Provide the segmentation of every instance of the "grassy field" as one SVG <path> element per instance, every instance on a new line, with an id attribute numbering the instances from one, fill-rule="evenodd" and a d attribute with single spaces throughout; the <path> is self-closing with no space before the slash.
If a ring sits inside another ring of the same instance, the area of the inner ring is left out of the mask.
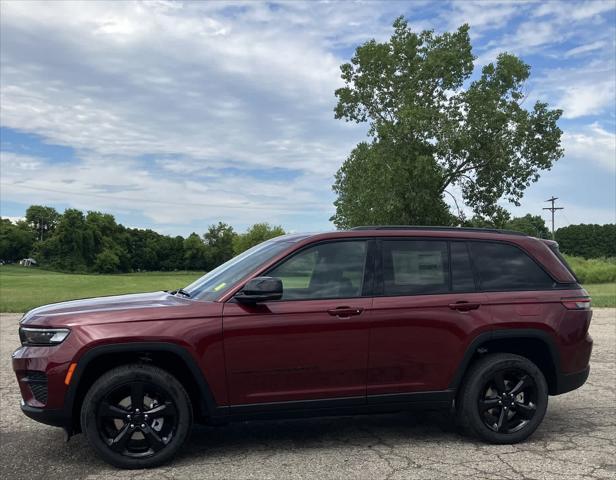
<path id="1" fill-rule="evenodd" d="M 565 255 L 567 261 L 581 282 L 587 284 L 607 284 L 616 282 L 616 258 L 599 258 L 587 259 Z"/>
<path id="2" fill-rule="evenodd" d="M 203 274 L 196 272 L 153 272 L 109 275 L 85 274 L 67 274 L 11 265 L 1 265 L 0 270 L 0 312 L 23 312 L 40 305 L 72 299 L 85 298 L 98 296 L 174 289 L 186 286 Z"/>
<path id="3" fill-rule="evenodd" d="M 186 286 L 202 274 L 197 272 L 155 272 L 108 275 L 78 274 L 67 274 L 4 264 L 0 269 L 0 312 L 23 312 L 40 305 L 72 299 L 109 295 L 173 289 Z M 616 307 L 616 283 L 585 284 L 593 299 L 593 307 Z"/>
<path id="4" fill-rule="evenodd" d="M 616 283 L 606 283 L 602 284 L 589 284 L 585 286 L 592 298 L 592 303 L 593 307 L 616 307 Z"/>

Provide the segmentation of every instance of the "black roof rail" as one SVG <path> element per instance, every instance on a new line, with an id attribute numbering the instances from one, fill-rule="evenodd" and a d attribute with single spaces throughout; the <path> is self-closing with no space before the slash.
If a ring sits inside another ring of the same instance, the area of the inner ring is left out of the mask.
<path id="1" fill-rule="evenodd" d="M 350 230 L 404 230 L 427 231 L 453 231 L 487 233 L 527 236 L 525 233 L 513 230 L 489 228 L 465 227 L 430 226 L 416 226 L 394 225 L 375 225 L 371 226 L 359 226 L 351 228 Z"/>

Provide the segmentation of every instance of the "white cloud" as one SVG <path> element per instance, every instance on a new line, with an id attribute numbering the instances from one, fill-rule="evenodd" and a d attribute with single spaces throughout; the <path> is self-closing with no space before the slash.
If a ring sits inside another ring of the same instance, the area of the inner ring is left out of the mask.
<path id="1" fill-rule="evenodd" d="M 596 50 L 603 49 L 607 47 L 607 42 L 603 40 L 599 40 L 597 41 L 581 45 L 577 47 L 573 48 L 564 53 L 565 58 L 581 55 L 596 51 Z"/>
<path id="2" fill-rule="evenodd" d="M 520 13 L 520 9 L 526 9 L 524 4 L 505 1 L 494 1 L 490 2 L 482 1 L 462 1 L 460 2 L 455 2 L 441 14 L 446 19 L 449 29 L 454 29 L 465 23 L 469 24 L 474 34 L 478 35 L 485 30 L 491 30 L 500 28 L 504 25 L 513 17 Z"/>
<path id="3" fill-rule="evenodd" d="M 0 152 L 0 172 L 3 178 L 13 175 L 17 172 L 23 173 L 27 175 L 36 175 L 36 170 L 39 170 L 42 166 L 44 164 L 41 159 L 36 157 L 27 155 L 10 152 Z"/>
<path id="4" fill-rule="evenodd" d="M 572 68 L 560 68 L 544 70 L 541 76 L 531 79 L 530 87 L 530 100 L 541 99 L 547 99 L 554 105 L 563 110 L 563 118 L 572 119 L 603 114 L 613 109 L 616 95 L 616 87 L 614 77 L 616 71 L 614 61 L 609 59 L 599 61 L 593 60 Z"/>
<path id="5" fill-rule="evenodd" d="M 559 102 L 559 106 L 564 110 L 563 118 L 574 118 L 601 113 L 603 109 L 611 105 L 614 99 L 615 91 L 614 82 L 607 80 L 603 82 L 576 84 L 564 87 L 562 95 Z"/>
<path id="6" fill-rule="evenodd" d="M 138 209 L 154 222 L 175 224 L 193 220 L 212 221 L 222 214 L 227 221 L 249 223 L 258 217 L 266 216 L 271 221 L 277 221 L 285 215 L 301 213 L 307 209 L 319 210 L 331 215 L 331 199 L 323 197 L 318 187 L 321 179 L 305 175 L 293 180 L 265 180 L 255 181 L 249 176 L 239 174 L 219 175 L 214 177 L 186 175 L 182 178 L 171 178 L 145 170 L 136 162 L 128 159 L 92 158 L 80 164 L 77 168 L 64 164 L 40 164 L 26 156 L 1 151 L 2 179 L 0 190 L 3 201 L 9 198 L 27 204 L 53 202 L 78 206 L 83 209 L 122 211 Z"/>
<path id="7" fill-rule="evenodd" d="M 597 124 L 593 124 L 582 130 L 578 131 L 566 132 L 563 136 L 563 145 L 565 149 L 565 155 L 571 157 L 586 167 L 590 167 L 587 162 L 593 162 L 600 167 L 612 172 L 616 172 L 616 134 L 608 131 Z"/>
<path id="8" fill-rule="evenodd" d="M 568 41 L 576 41 L 585 45 L 578 49 L 569 50 L 573 55 L 585 52 L 584 48 L 598 49 L 598 43 L 613 43 L 614 33 L 614 26 L 607 23 L 602 15 L 606 12 L 616 9 L 616 3 L 609 1 L 569 2 L 544 2 L 540 5 L 530 2 L 512 3 L 515 7 L 515 13 L 522 19 L 514 31 L 501 36 L 490 41 L 482 48 L 478 60 L 479 65 L 484 65 L 494 60 L 499 52 L 506 51 L 522 56 L 539 53 L 548 56 L 563 55 L 561 46 Z M 502 8 L 504 19 L 507 10 Z"/>
<path id="9" fill-rule="evenodd" d="M 575 3 L 549 2 L 545 2 L 534 10 L 533 16 L 538 17 L 544 17 L 548 15 L 553 15 L 559 18 L 566 19 L 570 21 L 581 21 L 591 19 L 605 12 L 616 9 L 614 2 L 610 0 L 586 0 L 588 1 Z"/>

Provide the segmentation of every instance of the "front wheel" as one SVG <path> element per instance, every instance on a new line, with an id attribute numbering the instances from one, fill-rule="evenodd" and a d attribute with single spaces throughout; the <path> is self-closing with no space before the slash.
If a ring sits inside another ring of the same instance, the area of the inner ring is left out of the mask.
<path id="1" fill-rule="evenodd" d="M 511 354 L 493 354 L 481 359 L 472 366 L 466 377 L 458 398 L 457 412 L 461 424 L 480 438 L 488 442 L 498 444 L 507 444 L 520 442 L 526 439 L 537 429 L 545 414 L 548 402 L 548 388 L 544 376 L 537 366 L 526 358 Z"/>
<path id="2" fill-rule="evenodd" d="M 81 414 L 81 424 L 90 444 L 104 460 L 117 467 L 130 469 L 154 467 L 168 461 L 180 448 L 188 436 L 192 423 L 192 410 L 189 397 L 180 382 L 166 371 L 150 365 L 136 364 L 114 368 L 100 377 L 89 390 L 82 405 Z"/>

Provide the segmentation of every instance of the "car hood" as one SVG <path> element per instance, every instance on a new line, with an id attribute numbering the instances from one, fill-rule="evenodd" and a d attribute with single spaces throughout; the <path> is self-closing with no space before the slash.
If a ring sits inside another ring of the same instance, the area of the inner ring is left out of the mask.
<path id="1" fill-rule="evenodd" d="M 104 323 L 128 321 L 139 321 L 188 317 L 193 317 L 196 313 L 194 308 L 198 308 L 200 317 L 207 316 L 209 309 L 214 314 L 217 309 L 214 302 L 207 302 L 197 301 L 178 295 L 172 295 L 164 291 L 148 293 L 101 297 L 69 301 L 45 305 L 34 309 L 26 313 L 21 321 L 22 325 L 39 326 L 45 326 L 70 325 L 86 323 Z"/>

